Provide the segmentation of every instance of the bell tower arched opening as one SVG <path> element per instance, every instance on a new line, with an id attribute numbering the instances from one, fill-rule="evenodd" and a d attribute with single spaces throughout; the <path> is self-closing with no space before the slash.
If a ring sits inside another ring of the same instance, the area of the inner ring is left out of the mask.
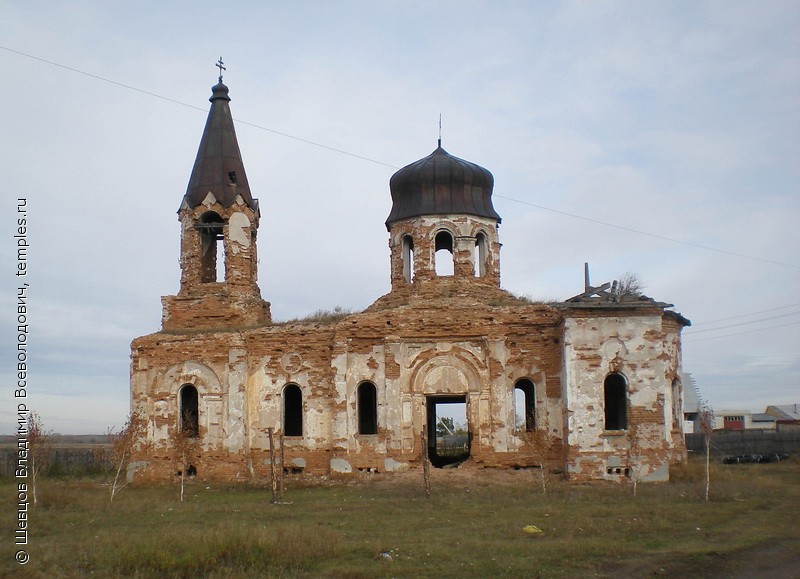
<path id="1" fill-rule="evenodd" d="M 412 283 L 414 276 L 414 245 L 413 238 L 409 235 L 404 235 L 402 239 L 402 249 L 403 279 L 408 283 Z"/>
<path id="2" fill-rule="evenodd" d="M 200 237 L 200 257 L 201 261 L 200 278 L 201 283 L 208 283 L 224 281 L 225 277 L 224 222 L 221 216 L 213 211 L 208 211 L 202 215 L 197 226 Z"/>
<path id="3" fill-rule="evenodd" d="M 392 290 L 417 290 L 438 279 L 446 284 L 460 285 L 464 282 L 500 286 L 498 226 L 502 220 L 492 205 L 493 176 L 490 171 L 478 165 L 451 155 L 441 147 L 441 141 L 438 148 L 431 154 L 398 170 L 390 179 L 392 208 L 385 224 L 390 234 Z M 407 286 L 413 280 L 412 289 Z"/>
<path id="4" fill-rule="evenodd" d="M 474 256 L 474 272 L 476 277 L 483 277 L 486 275 L 487 243 L 486 236 L 483 232 L 479 232 L 476 236 Z"/>
<path id="5" fill-rule="evenodd" d="M 180 264 L 181 272 L 179 293 L 162 297 L 162 326 L 164 330 L 197 329 L 217 329 L 259 325 L 270 322 L 269 303 L 262 300 L 257 281 L 257 254 L 256 237 L 260 216 L 259 203 L 252 195 L 239 148 L 229 104 L 228 88 L 221 81 L 212 88 L 211 106 L 187 188 L 177 213 L 181 226 Z"/>
<path id="6" fill-rule="evenodd" d="M 434 243 L 435 247 L 435 272 L 437 276 L 450 276 L 454 275 L 455 266 L 454 265 L 454 244 L 452 234 L 446 230 L 442 230 L 436 234 Z"/>

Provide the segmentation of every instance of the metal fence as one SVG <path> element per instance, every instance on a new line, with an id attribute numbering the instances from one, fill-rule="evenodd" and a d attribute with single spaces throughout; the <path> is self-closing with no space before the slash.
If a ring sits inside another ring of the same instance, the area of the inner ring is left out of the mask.
<path id="1" fill-rule="evenodd" d="M 87 445 L 74 447 L 56 447 L 51 450 L 44 469 L 44 473 L 50 476 L 67 475 L 97 474 L 108 468 L 107 445 L 100 445 L 92 446 Z M 14 477 L 17 460 L 17 450 L 5 447 L 0 449 L 0 477 Z"/>
<path id="2" fill-rule="evenodd" d="M 757 454 L 772 454 L 781 453 L 796 454 L 800 453 L 800 431 L 791 431 L 785 432 L 749 430 L 719 430 L 713 432 L 711 436 L 711 453 L 718 456 L 727 456 Z M 705 442 L 703 433 L 687 433 L 685 437 L 687 450 L 691 452 L 705 452 Z"/>

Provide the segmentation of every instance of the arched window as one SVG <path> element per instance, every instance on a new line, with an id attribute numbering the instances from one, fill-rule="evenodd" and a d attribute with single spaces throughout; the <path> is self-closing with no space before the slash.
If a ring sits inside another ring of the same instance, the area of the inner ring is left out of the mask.
<path id="1" fill-rule="evenodd" d="M 201 283 L 224 281 L 224 244 L 220 243 L 223 239 L 223 219 L 215 212 L 206 212 L 201 217 L 197 228 L 200 234 L 201 248 Z"/>
<path id="2" fill-rule="evenodd" d="M 533 382 L 528 379 L 520 379 L 515 383 L 514 392 L 515 414 L 515 425 L 518 430 L 523 430 L 527 432 L 533 432 L 536 426 L 535 415 L 535 387 Z"/>
<path id="3" fill-rule="evenodd" d="M 403 277 L 407 283 L 412 283 L 414 272 L 414 266 L 413 262 L 414 256 L 414 246 L 412 237 L 406 234 L 402 239 L 402 251 Z"/>
<path id="4" fill-rule="evenodd" d="M 604 426 L 605 430 L 623 430 L 627 429 L 627 385 L 625 377 L 621 374 L 617 373 L 611 373 L 606 378 L 604 382 L 604 407 L 605 419 Z"/>
<path id="5" fill-rule="evenodd" d="M 287 384 L 283 391 L 284 404 L 283 415 L 284 423 L 283 428 L 285 436 L 303 436 L 303 421 L 302 392 L 299 386 L 295 384 Z"/>
<path id="6" fill-rule="evenodd" d="M 680 428 L 682 424 L 682 409 L 680 387 L 680 383 L 678 379 L 674 379 L 671 386 L 672 396 L 673 428 Z"/>
<path id="7" fill-rule="evenodd" d="M 192 384 L 185 384 L 181 389 L 179 395 L 179 422 L 181 431 L 191 438 L 196 438 L 199 434 L 199 408 L 198 391 Z"/>
<path id="8" fill-rule="evenodd" d="M 377 393 L 376 386 L 370 382 L 363 382 L 358 387 L 357 393 L 358 417 L 358 433 L 362 435 L 372 435 L 377 434 Z"/>
<path id="9" fill-rule="evenodd" d="M 485 234 L 483 232 L 479 232 L 476 237 L 475 252 L 474 258 L 475 262 L 475 275 L 478 277 L 483 277 L 486 273 L 487 243 Z"/>
<path id="10" fill-rule="evenodd" d="M 435 241 L 435 272 L 437 276 L 446 276 L 453 275 L 454 271 L 454 249 L 453 236 L 447 231 L 441 231 L 436 234 Z"/>

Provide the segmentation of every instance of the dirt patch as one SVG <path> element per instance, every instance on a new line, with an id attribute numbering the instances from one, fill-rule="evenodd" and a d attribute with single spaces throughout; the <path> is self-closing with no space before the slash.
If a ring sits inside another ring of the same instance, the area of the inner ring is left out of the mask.
<path id="1" fill-rule="evenodd" d="M 727 570 L 726 575 L 732 579 L 743 579 L 757 577 L 768 577 L 772 579 L 800 579 L 800 536 L 766 546 L 750 549 L 724 557 Z"/>

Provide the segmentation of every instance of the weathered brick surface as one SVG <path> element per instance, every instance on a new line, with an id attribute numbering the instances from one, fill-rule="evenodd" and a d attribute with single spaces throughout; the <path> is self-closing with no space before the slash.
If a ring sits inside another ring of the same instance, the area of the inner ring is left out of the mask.
<path id="1" fill-rule="evenodd" d="M 668 475 L 668 462 L 683 458 L 685 450 L 679 431 L 680 421 L 673 418 L 674 397 L 680 398 L 680 357 L 678 349 L 680 326 L 658 309 L 649 310 L 645 307 L 621 308 L 594 313 L 587 310 L 565 311 L 565 396 L 567 469 L 571 477 L 580 480 L 619 477 L 619 469 L 645 480 L 664 480 Z M 625 377 L 628 392 L 627 428 L 623 431 L 604 431 L 603 379 L 611 373 L 618 373 Z"/>
<path id="2" fill-rule="evenodd" d="M 607 472 L 609 467 L 639 465 L 643 479 L 663 477 L 667 463 L 684 453 L 671 413 L 672 380 L 679 376 L 679 325 L 653 311 L 625 311 L 593 317 L 561 306 L 527 304 L 500 290 L 453 277 L 428 280 L 409 292 L 392 292 L 364 311 L 328 325 L 305 323 L 263 326 L 244 330 L 179 333 L 165 331 L 133 341 L 132 403 L 150 417 L 151 448 L 139 458 L 149 464 L 142 475 L 166 478 L 177 469 L 170 457 L 170 430 L 177 428 L 180 386 L 193 383 L 200 393 L 200 438 L 203 448 L 194 462 L 200 477 L 232 479 L 269 474 L 268 429 L 282 431 L 283 386 L 296 383 L 303 392 L 303 437 L 286 437 L 286 464 L 309 472 L 330 473 L 332 464 L 347 464 L 351 470 L 372 468 L 382 471 L 420 463 L 419 434 L 425 425 L 427 395 L 464 394 L 472 439 L 471 460 L 485 466 L 531 466 L 544 460 L 578 480 L 620 477 Z M 603 432 L 603 379 L 611 371 L 624 373 L 630 384 L 629 429 L 623 433 Z M 534 448 L 514 425 L 514 384 L 523 377 L 535 383 L 537 428 L 549 435 L 546 449 Z M 377 385 L 379 433 L 372 435 L 358 435 L 357 387 L 365 380 Z M 632 451 L 631 436 L 639 437 Z"/>
<path id="3" fill-rule="evenodd" d="M 181 208 L 181 286 L 177 295 L 163 297 L 162 330 L 133 340 L 131 360 L 131 407 L 147 418 L 147 440 L 137 452 L 136 477 L 168 479 L 185 466 L 175 454 L 175 437 L 191 413 L 181 417 L 182 391 L 197 392 L 198 446 L 189 460 L 203 479 L 239 480 L 268 476 L 270 469 L 269 429 L 278 438 L 291 419 L 284 416 L 287 384 L 301 391 L 301 436 L 284 436 L 286 469 L 339 475 L 366 469 L 390 471 L 420 466 L 420 434 L 426 426 L 429 397 L 447 396 L 465 400 L 472 462 L 493 467 L 545 466 L 565 471 L 573 480 L 619 480 L 626 472 L 643 480 L 665 480 L 670 462 L 686 456 L 680 431 L 681 360 L 680 331 L 687 321 L 654 302 L 533 304 L 501 289 L 497 221 L 471 215 L 426 215 L 392 223 L 389 233 L 391 291 L 362 312 L 329 322 L 273 323 L 256 281 L 258 213 L 240 199 L 225 208 L 210 194 L 200 206 Z M 604 381 L 611 372 L 625 376 L 627 426 L 623 430 L 604 431 Z M 514 387 L 521 378 L 534 383 L 535 431 L 522 433 L 515 423 Z M 359 434 L 359 387 L 367 381 L 376 386 L 377 433 Z M 436 237 L 452 251 L 453 275 L 436 275 Z M 215 263 L 214 243 L 223 243 L 223 263 Z"/>

